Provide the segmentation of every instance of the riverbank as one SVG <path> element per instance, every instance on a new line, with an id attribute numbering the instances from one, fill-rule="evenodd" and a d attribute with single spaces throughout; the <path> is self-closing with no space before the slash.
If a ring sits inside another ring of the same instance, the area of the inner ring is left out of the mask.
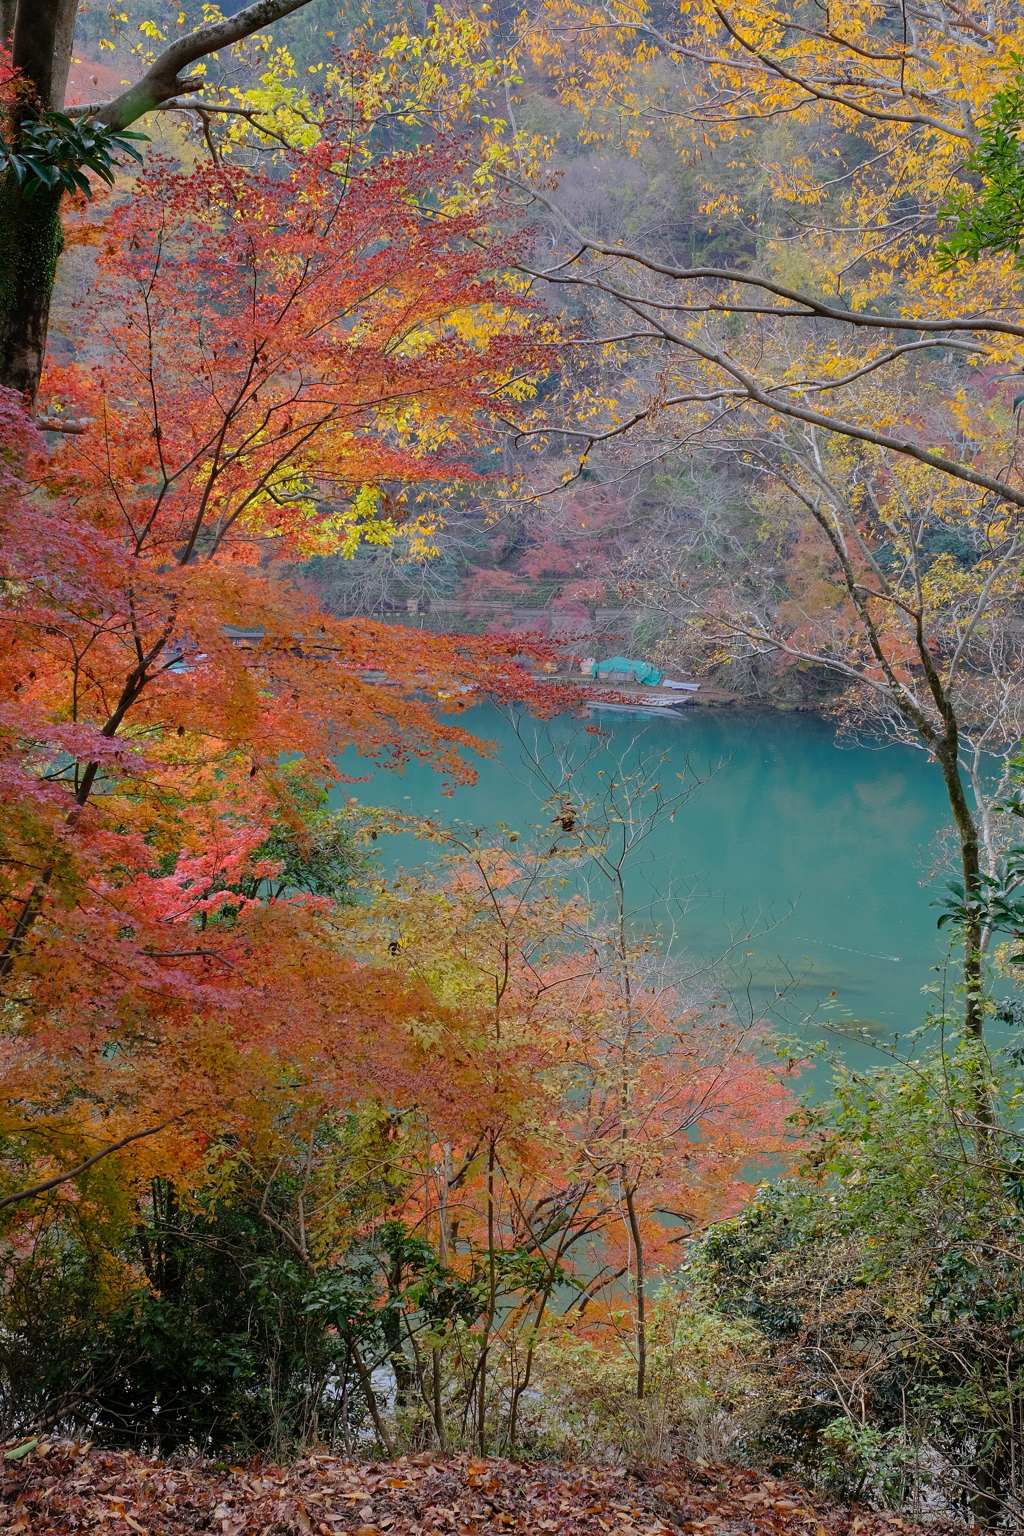
<path id="1" fill-rule="evenodd" d="M 537 675 L 552 684 L 571 685 L 575 691 L 593 699 L 595 708 L 652 709 L 669 714 L 695 708 L 779 708 L 770 701 L 737 693 L 699 679 L 692 679 L 699 684 L 699 691 L 693 693 L 680 691 L 662 686 L 612 684 L 597 681 L 575 672 L 563 671 L 557 673 Z"/>

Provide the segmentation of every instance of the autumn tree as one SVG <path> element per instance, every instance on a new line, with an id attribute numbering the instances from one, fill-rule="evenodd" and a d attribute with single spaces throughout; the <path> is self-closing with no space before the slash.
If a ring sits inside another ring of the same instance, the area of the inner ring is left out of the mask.
<path id="1" fill-rule="evenodd" d="M 451 162 L 431 154 L 353 173 L 344 139 L 323 137 L 283 175 L 225 167 L 185 176 L 159 168 L 109 222 L 98 289 L 79 319 L 91 363 L 52 374 L 47 409 L 76 428 L 48 455 L 10 392 L 5 396 L 3 649 L 5 801 L 2 980 L 17 1031 L 8 1040 L 9 1135 L 54 1178 L 138 1130 L 154 1128 L 155 1141 L 132 1143 L 139 1156 L 196 1157 L 217 1117 L 243 1107 L 254 1081 L 311 1047 L 310 1070 L 354 1093 L 379 1071 L 403 1073 L 404 1046 L 375 1029 L 425 1007 L 394 976 L 366 977 L 336 947 L 329 895 L 280 889 L 289 864 L 283 834 L 308 845 L 303 805 L 339 775 L 338 755 L 348 747 L 395 765 L 413 757 L 462 778 L 472 737 L 436 714 L 461 710 L 476 689 L 541 696 L 503 643 L 416 636 L 359 621 L 331 621 L 277 575 L 278 561 L 392 536 L 381 487 L 417 538 L 430 539 L 414 501 L 424 483 L 472 474 L 446 451 L 449 436 L 482 441 L 501 397 L 529 388 L 530 354 L 522 339 L 523 298 L 497 275 L 506 257 L 470 213 L 437 217 L 430 201 Z M 335 1006 L 340 1035 L 322 1022 Z"/>
<path id="2" fill-rule="evenodd" d="M 367 1060 L 346 1099 L 308 1051 L 293 1052 L 278 1073 L 250 1071 L 247 1103 L 186 1168 L 153 1161 L 148 1183 L 123 1167 L 69 1201 L 36 1206 L 0 1301 L 6 1345 L 0 1376 L 14 1424 L 88 1415 L 107 1441 L 239 1450 L 248 1442 L 282 1453 L 313 1438 L 345 1444 L 512 1446 L 530 1434 L 535 1371 L 553 1336 L 604 1352 L 621 1340 L 635 1353 L 630 1304 L 678 1265 L 680 1240 L 744 1203 L 751 1165 L 788 1145 L 783 1120 L 791 1105 L 783 1081 L 766 1069 L 755 1035 L 709 998 L 696 1005 L 651 982 L 650 955 L 638 950 L 629 1017 L 603 927 L 578 899 L 565 899 L 562 860 L 449 833 L 440 870 L 371 883 L 370 903 L 335 908 L 330 920 L 339 947 L 373 975 L 389 967 L 418 1006 L 393 1035 L 389 1080 Z M 47 1345 L 25 1353 L 25 1295 L 32 1290 L 47 1306 Z M 403 823 L 377 812 L 363 833 Z M 394 1056 L 404 1036 L 407 1078 Z M 634 1224 L 642 1234 L 643 1262 L 634 1253 Z"/>
<path id="3" fill-rule="evenodd" d="M 527 838 L 506 827 L 499 842 L 482 830 L 375 812 L 370 828 L 411 830 L 441 852 L 441 880 L 414 875 L 383 887 L 368 914 L 353 912 L 348 921 L 406 974 L 422 979 L 439 998 L 473 1017 L 479 1038 L 463 1067 L 483 1080 L 465 1099 L 480 1106 L 475 1132 L 468 1121 L 450 1144 L 428 1131 L 429 1154 L 403 1208 L 446 1261 L 477 1281 L 480 1313 L 476 1349 L 455 1400 L 483 1446 L 493 1421 L 513 1444 L 543 1337 L 565 1321 L 603 1344 L 624 1334 L 634 1361 L 636 1397 L 645 1398 L 651 1289 L 675 1264 L 680 1242 L 744 1201 L 750 1167 L 786 1151 L 787 1084 L 767 1066 L 762 1022 L 734 1005 L 722 975 L 670 953 L 666 935 L 646 934 L 629 906 L 628 883 L 648 838 L 686 803 L 696 782 L 661 791 L 655 763 L 624 771 L 594 743 L 610 783 L 596 795 L 585 795 L 550 757 L 537 760 L 556 792 L 538 804 L 538 825 Z M 588 899 L 566 896 L 573 884 L 588 891 Z M 465 1362 L 471 1340 L 458 1346 Z"/>
<path id="4" fill-rule="evenodd" d="M 650 1277 L 670 1266 L 672 1248 L 702 1225 L 709 1201 L 727 1208 L 736 1197 L 744 1158 L 757 1145 L 763 1154 L 786 1146 L 775 1115 L 786 1095 L 758 1057 L 766 1027 L 734 992 L 728 951 L 710 962 L 687 952 L 685 925 L 691 893 L 672 871 L 657 870 L 660 833 L 697 798 L 706 781 L 687 761 L 681 772 L 667 755 L 630 748 L 618 751 L 598 734 L 556 746 L 544 726 L 529 732 L 517 712 L 513 717 L 533 781 L 545 796 L 537 834 L 545 840 L 544 858 L 563 858 L 600 919 L 588 933 L 594 970 L 572 979 L 576 1002 L 564 1056 L 578 1071 L 570 1097 L 581 1118 L 573 1134 L 594 1160 L 590 1170 L 599 1181 L 614 1181 L 617 1218 L 605 1248 L 620 1261 L 601 1273 L 627 1278 L 638 1400 L 646 1395 Z M 659 894 L 653 905 L 637 899 L 637 888 Z M 735 937 L 732 948 L 753 938 L 750 931 Z"/>

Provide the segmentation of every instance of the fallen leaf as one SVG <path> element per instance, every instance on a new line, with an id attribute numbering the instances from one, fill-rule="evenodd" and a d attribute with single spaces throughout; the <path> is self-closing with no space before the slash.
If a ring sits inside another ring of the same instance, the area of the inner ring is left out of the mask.
<path id="1" fill-rule="evenodd" d="M 37 1439 L 33 1439 L 23 1444 L 13 1450 L 5 1452 L 5 1459 L 11 1461 L 19 1461 L 33 1451 L 39 1443 Z"/>

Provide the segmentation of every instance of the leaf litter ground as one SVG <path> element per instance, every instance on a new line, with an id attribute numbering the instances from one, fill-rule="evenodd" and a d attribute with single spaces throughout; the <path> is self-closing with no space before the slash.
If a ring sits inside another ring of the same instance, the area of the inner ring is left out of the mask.
<path id="1" fill-rule="evenodd" d="M 45 1441 L 17 1462 L 6 1461 L 0 1493 L 0 1531 L 31 1536 L 63 1536 L 67 1533 L 160 1536 L 206 1531 L 228 1536 L 511 1536 L 521 1532 L 548 1536 L 808 1536 L 889 1536 L 922 1529 L 909 1520 L 841 1506 L 811 1495 L 799 1486 L 735 1467 L 709 1467 L 678 1463 L 654 1469 L 569 1466 L 456 1456 L 411 1455 L 388 1463 L 358 1463 L 321 1453 L 285 1468 L 254 1461 L 242 1467 L 183 1457 L 162 1459 Z M 947 1536 L 955 1526 L 928 1524 L 928 1536 Z"/>

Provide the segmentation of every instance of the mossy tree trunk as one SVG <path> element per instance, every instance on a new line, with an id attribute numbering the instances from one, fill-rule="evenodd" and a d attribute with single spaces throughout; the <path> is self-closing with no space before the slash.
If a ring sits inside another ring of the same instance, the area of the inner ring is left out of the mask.
<path id="1" fill-rule="evenodd" d="M 9 170 L 0 183 L 0 383 L 21 393 L 34 405 L 43 361 L 52 292 L 63 240 L 59 211 L 61 193 L 39 190 L 27 197 Z M 20 112 L 26 117 L 62 106 L 71 57 L 77 0 L 17 0 L 16 6 L 7 0 L 3 23 L 10 26 L 12 58 L 24 81 Z"/>
<path id="2" fill-rule="evenodd" d="M 63 246 L 59 192 L 40 191 L 28 198 L 9 171 L 0 184 L 0 382 L 35 401 L 45 349 L 49 312 L 57 265 Z"/>

